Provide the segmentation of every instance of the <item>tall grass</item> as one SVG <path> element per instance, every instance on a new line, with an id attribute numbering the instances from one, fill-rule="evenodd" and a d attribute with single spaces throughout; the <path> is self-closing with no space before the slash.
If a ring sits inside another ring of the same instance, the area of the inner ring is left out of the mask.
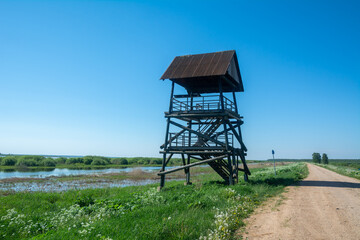
<path id="1" fill-rule="evenodd" d="M 243 220 L 264 200 L 282 192 L 285 186 L 295 183 L 307 175 L 307 167 L 302 163 L 277 167 L 277 176 L 274 176 L 272 168 L 253 169 L 249 182 L 241 181 L 233 186 L 224 185 L 220 178 L 215 174 L 200 175 L 193 178 L 193 185 L 184 186 L 182 182 L 168 182 L 165 188 L 161 192 L 157 192 L 154 185 L 118 188 L 75 190 L 58 193 L 26 192 L 11 194 L 3 192 L 0 198 L 0 239 L 143 239 L 231 239 L 235 230 L 244 225 Z"/>
<path id="2" fill-rule="evenodd" d="M 317 164 L 317 165 L 325 168 L 346 176 L 352 177 L 360 180 L 360 163 L 353 162 L 347 163 L 341 163 L 335 162 L 337 163 L 333 163 L 329 162 L 331 163 L 327 165 L 323 164 Z"/>

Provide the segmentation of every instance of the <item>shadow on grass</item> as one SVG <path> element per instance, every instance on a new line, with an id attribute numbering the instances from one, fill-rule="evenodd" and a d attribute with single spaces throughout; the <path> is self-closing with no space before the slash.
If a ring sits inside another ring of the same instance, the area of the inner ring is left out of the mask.
<path id="1" fill-rule="evenodd" d="M 298 185 L 299 181 L 296 180 L 292 178 L 286 178 L 281 177 L 277 178 L 272 178 L 253 180 L 249 179 L 249 183 L 253 185 L 263 184 L 275 186 L 281 186 Z"/>

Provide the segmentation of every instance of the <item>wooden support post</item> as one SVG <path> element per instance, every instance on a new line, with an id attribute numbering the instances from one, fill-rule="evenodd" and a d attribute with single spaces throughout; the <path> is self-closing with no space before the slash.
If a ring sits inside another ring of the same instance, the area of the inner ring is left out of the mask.
<path id="1" fill-rule="evenodd" d="M 185 185 L 191 185 L 190 178 L 190 168 L 186 168 L 188 169 L 185 169 L 186 173 L 186 180 Z M 194 94 L 190 93 L 190 98 L 191 96 L 190 103 L 190 111 L 194 110 L 193 109 L 193 95 Z M 189 132 L 188 141 L 188 146 L 191 147 L 191 132 Z M 187 154 L 187 165 L 191 164 L 190 163 L 190 156 L 191 155 Z M 192 128 L 192 120 L 190 120 L 188 125 L 191 130 Z"/>
<path id="2" fill-rule="evenodd" d="M 234 184 L 233 179 L 233 170 L 231 156 L 230 154 L 227 154 L 228 165 L 229 173 L 229 185 L 233 185 Z M 224 129 L 225 139 L 225 143 L 226 151 L 229 151 L 228 133 L 226 125 L 227 117 L 223 117 L 222 120 L 223 125 Z M 220 78 L 219 83 L 219 89 L 220 95 L 221 107 L 222 111 L 225 111 L 224 100 L 222 88 L 222 83 Z"/>
<path id="3" fill-rule="evenodd" d="M 189 185 L 191 184 L 190 179 L 190 168 L 184 168 L 184 170 L 186 177 L 186 182 L 185 180 L 184 185 Z M 184 166 L 188 165 L 184 155 L 185 154 L 181 154 L 182 158 L 182 161 Z M 190 156 L 191 155 L 188 155 L 188 159 Z"/>
<path id="4" fill-rule="evenodd" d="M 245 160 L 245 156 L 244 152 L 248 151 L 247 150 L 246 146 L 244 144 L 242 138 L 241 129 L 240 127 L 241 123 L 238 119 L 238 134 L 235 134 L 236 131 L 233 126 L 232 131 L 233 131 L 241 146 L 241 149 L 238 155 L 240 158 L 242 162 L 244 168 L 245 180 L 247 179 L 247 175 L 251 175 L 250 170 L 249 170 Z M 233 94 L 233 99 L 235 106 L 235 110 L 238 115 L 238 110 L 236 96 L 234 91 Z M 237 166 L 239 163 L 238 157 L 237 156 Z M 239 169 L 238 165 L 237 168 L 238 169 Z"/>
<path id="5" fill-rule="evenodd" d="M 167 162 L 166 155 L 166 151 L 168 147 L 168 138 L 170 125 L 171 119 L 170 117 L 168 118 L 167 119 L 167 124 L 165 138 L 164 149 L 165 151 L 163 155 L 163 158 L 161 172 L 164 172 Z M 174 82 L 172 82 L 172 86 L 170 100 L 169 109 L 169 113 L 173 112 L 172 111 L 173 98 L 174 90 Z M 160 185 L 158 189 L 159 190 L 164 187 L 165 183 L 165 175 L 162 175 L 160 181 Z M 169 161 L 170 159 L 172 155 L 170 155 Z"/>
<path id="6" fill-rule="evenodd" d="M 238 183 L 238 168 L 236 162 L 235 152 L 233 150 L 232 158 L 232 162 L 234 174 L 235 177 L 234 182 Z"/>

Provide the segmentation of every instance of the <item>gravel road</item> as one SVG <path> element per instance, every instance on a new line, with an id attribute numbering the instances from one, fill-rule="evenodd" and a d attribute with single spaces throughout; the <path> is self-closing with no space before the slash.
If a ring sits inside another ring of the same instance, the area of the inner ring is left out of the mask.
<path id="1" fill-rule="evenodd" d="M 336 173 L 320 167 L 308 163 L 309 172 L 309 176 L 300 183 L 299 186 L 290 186 L 282 196 L 272 200 L 256 211 L 247 221 L 247 226 L 244 233 L 238 233 L 245 239 L 280 239 L 284 240 L 293 239 L 333 239 L 360 240 L 360 181 L 353 178 L 340 175 Z"/>

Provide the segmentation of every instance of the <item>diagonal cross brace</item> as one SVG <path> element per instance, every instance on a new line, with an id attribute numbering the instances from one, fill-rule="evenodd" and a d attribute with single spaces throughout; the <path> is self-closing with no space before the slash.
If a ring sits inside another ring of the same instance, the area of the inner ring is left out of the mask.
<path id="1" fill-rule="evenodd" d="M 223 155 L 221 156 L 216 157 L 209 159 L 208 159 L 201 161 L 190 164 L 183 166 L 175 168 L 165 171 L 157 173 L 157 175 L 163 175 L 173 172 L 188 168 L 205 163 L 211 162 L 217 160 L 222 159 L 226 157 L 227 157 L 227 155 Z"/>
<path id="2" fill-rule="evenodd" d="M 232 131 L 239 142 L 241 146 L 242 149 L 246 151 L 247 151 L 247 149 L 239 135 L 236 131 L 236 130 L 232 125 L 229 120 L 226 120 L 227 123 Z M 236 124 L 237 126 L 239 125 L 237 124 Z"/>
<path id="3" fill-rule="evenodd" d="M 204 138 L 220 145 L 224 147 L 226 147 L 226 144 L 217 140 L 213 138 L 198 132 L 191 129 L 187 127 L 183 126 L 182 125 L 177 123 L 170 120 L 170 123 L 178 127 L 188 131 L 200 137 Z"/>
<path id="4" fill-rule="evenodd" d="M 184 130 L 181 131 L 175 135 L 170 139 L 169 138 L 168 143 L 170 143 L 179 136 L 186 131 Z M 165 143 L 159 147 L 161 148 L 162 150 L 165 146 Z"/>

